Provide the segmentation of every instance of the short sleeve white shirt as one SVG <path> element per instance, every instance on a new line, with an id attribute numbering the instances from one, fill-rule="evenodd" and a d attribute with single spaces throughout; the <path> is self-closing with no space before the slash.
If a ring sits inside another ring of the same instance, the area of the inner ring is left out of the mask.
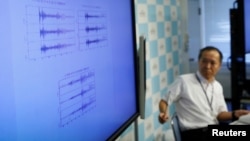
<path id="1" fill-rule="evenodd" d="M 218 124 L 217 115 L 221 112 L 228 111 L 226 103 L 224 97 L 223 93 L 223 89 L 220 83 L 216 80 L 209 83 L 201 76 L 199 72 L 195 73 L 180 75 L 173 84 L 169 88 L 168 94 L 163 98 L 167 101 L 168 105 L 175 103 L 175 109 L 179 119 L 180 123 L 180 127 L 182 131 L 186 130 L 191 129 L 201 128 L 211 124 Z"/>

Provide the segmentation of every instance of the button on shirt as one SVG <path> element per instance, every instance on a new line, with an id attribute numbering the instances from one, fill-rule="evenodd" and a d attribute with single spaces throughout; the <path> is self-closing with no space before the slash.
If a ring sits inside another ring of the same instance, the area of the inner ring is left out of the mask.
<path id="1" fill-rule="evenodd" d="M 223 93 L 223 89 L 221 85 L 218 81 L 214 80 L 213 82 L 208 83 L 208 81 L 202 77 L 198 70 L 198 73 L 186 74 L 182 75 L 178 77 L 174 83 L 169 87 L 169 91 L 164 99 L 167 101 L 168 105 L 175 103 L 175 109 L 179 119 L 180 127 L 182 131 L 190 129 L 194 129 L 199 128 L 206 127 L 211 124 L 218 124 L 217 118 L 216 118 L 219 113 L 223 111 L 228 111 L 226 103 L 224 97 Z"/>

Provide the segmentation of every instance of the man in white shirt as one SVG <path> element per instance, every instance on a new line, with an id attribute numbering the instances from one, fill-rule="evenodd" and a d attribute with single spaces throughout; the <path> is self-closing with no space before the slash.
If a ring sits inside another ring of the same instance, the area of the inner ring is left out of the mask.
<path id="1" fill-rule="evenodd" d="M 199 61 L 198 63 L 199 67 L 196 73 L 185 74 L 178 77 L 174 83 L 169 87 L 169 91 L 167 95 L 160 100 L 159 107 L 160 112 L 159 119 L 160 123 L 164 123 L 169 119 L 168 110 L 168 106 L 175 102 L 176 107 L 175 107 L 177 115 L 179 119 L 179 124 L 180 124 L 182 140 L 193 141 L 201 141 L 206 140 L 206 133 L 208 125 L 217 124 L 221 121 L 225 121 L 230 120 L 234 118 L 238 118 L 242 115 L 250 113 L 250 111 L 241 109 L 229 112 L 225 101 L 223 93 L 223 89 L 221 85 L 215 78 L 215 76 L 220 69 L 223 57 L 221 51 L 211 45 L 200 50 L 199 56 L 198 57 Z"/>

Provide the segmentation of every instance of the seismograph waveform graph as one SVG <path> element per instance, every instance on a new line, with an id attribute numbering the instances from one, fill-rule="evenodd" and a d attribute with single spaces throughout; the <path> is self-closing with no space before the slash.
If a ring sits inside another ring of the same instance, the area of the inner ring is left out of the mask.
<path id="1" fill-rule="evenodd" d="M 26 6 L 26 13 L 27 21 L 26 19 L 27 39 L 27 57 L 30 59 L 36 59 L 47 58 L 53 56 L 61 55 L 70 53 L 78 50 L 77 45 L 77 41 L 76 34 L 77 32 L 75 28 L 76 26 L 76 18 L 73 11 L 69 10 L 42 7 L 30 6 Z"/>
<path id="2" fill-rule="evenodd" d="M 87 68 L 84 69 L 76 72 L 65 76 L 65 78 L 59 81 L 59 91 L 58 95 L 59 101 L 59 108 L 60 122 L 58 126 L 63 127 L 69 124 L 81 116 L 88 113 L 89 111 L 94 109 L 96 106 L 96 100 L 95 79 L 95 74 L 94 70 L 91 70 Z"/>
<path id="3" fill-rule="evenodd" d="M 107 47 L 108 45 L 108 32 L 107 19 L 108 21 L 107 12 L 104 10 L 91 9 L 87 9 L 78 12 L 78 20 L 79 41 L 79 45 L 81 50 L 92 49 L 94 49 L 102 47 Z"/>

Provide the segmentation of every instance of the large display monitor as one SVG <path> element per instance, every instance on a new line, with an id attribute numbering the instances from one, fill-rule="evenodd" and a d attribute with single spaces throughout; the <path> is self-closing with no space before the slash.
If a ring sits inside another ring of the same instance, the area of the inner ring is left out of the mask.
<path id="1" fill-rule="evenodd" d="M 239 18 L 238 25 L 239 33 L 238 33 L 241 38 L 240 40 L 239 38 L 239 42 L 243 42 L 237 47 L 239 48 L 243 49 L 241 51 L 243 55 L 244 53 L 245 59 L 245 63 L 246 75 L 246 79 L 250 79 L 250 39 L 250 17 L 249 13 L 250 9 L 250 1 L 248 0 L 237 0 L 238 8 L 237 6 L 238 14 L 238 20 Z"/>
<path id="2" fill-rule="evenodd" d="M 0 140 L 19 141 L 90 141 L 110 140 L 114 139 L 122 133 L 139 115 L 136 65 L 137 55 L 135 37 L 135 33 L 134 8 L 132 0 L 5 0 L 1 1 L 0 10 L 1 25 L 0 30 L 1 35 L 0 40 L 0 47 L 1 51 L 0 60 L 0 134 Z"/>
<path id="3" fill-rule="evenodd" d="M 248 12 L 250 9 L 250 1 L 248 0 L 236 0 L 232 9 L 230 9 L 230 13 L 231 33 L 231 82 L 233 87 L 232 88 L 232 106 L 233 110 L 239 109 L 241 106 L 241 101 L 245 99 L 249 99 L 250 97 L 250 87 L 249 89 L 250 81 L 250 68 L 249 64 L 250 60 L 250 41 L 249 43 L 250 35 L 250 17 Z"/>
<path id="4" fill-rule="evenodd" d="M 242 10 L 244 11 L 241 11 L 243 15 L 244 25 L 241 27 L 244 29 L 245 43 L 245 52 L 246 54 L 250 53 L 250 39 L 249 41 L 250 37 L 250 15 L 248 14 L 250 9 L 250 1 L 248 0 L 239 0 L 239 8 L 243 7 L 241 8 L 244 8 Z"/>

